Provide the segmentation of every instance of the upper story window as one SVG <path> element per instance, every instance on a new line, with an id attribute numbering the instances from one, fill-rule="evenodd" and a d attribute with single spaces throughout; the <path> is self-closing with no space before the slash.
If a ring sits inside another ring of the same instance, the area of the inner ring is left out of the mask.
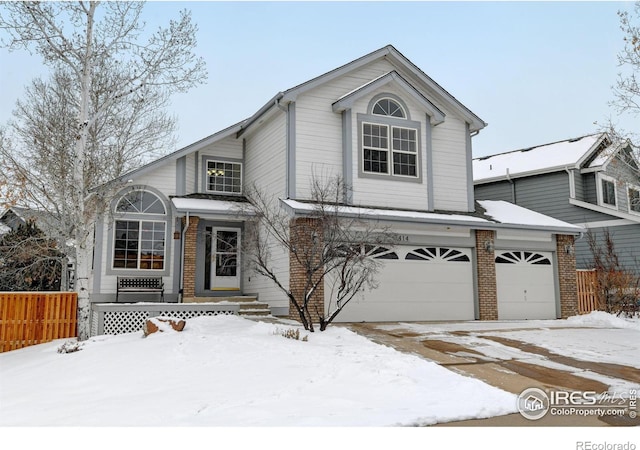
<path id="1" fill-rule="evenodd" d="M 234 162 L 209 160 L 206 167 L 207 172 L 206 190 L 210 192 L 240 194 L 242 191 L 242 164 Z"/>
<path id="2" fill-rule="evenodd" d="M 640 213 L 640 187 L 631 185 L 628 185 L 628 206 L 629 212 L 634 213 Z"/>
<path id="3" fill-rule="evenodd" d="M 387 98 L 383 98 L 375 103 L 371 112 L 376 115 L 387 116 L 402 118 L 406 118 L 406 115 L 403 109 L 398 103 L 391 99 Z"/>
<path id="4" fill-rule="evenodd" d="M 419 178 L 419 123 L 408 120 L 406 109 L 398 101 L 385 97 L 374 102 L 370 109 L 370 115 L 362 117 L 361 126 L 361 174 L 382 175 L 401 178 Z"/>
<path id="5" fill-rule="evenodd" d="M 120 214 L 119 219 L 115 221 L 113 247 L 113 269 L 154 270 L 164 270 L 167 219 L 164 203 L 154 194 L 148 191 L 140 190 L 133 190 L 122 196 L 116 206 L 116 212 Z"/>
<path id="6" fill-rule="evenodd" d="M 600 175 L 599 180 L 599 191 L 601 204 L 604 206 L 611 207 L 615 208 L 617 206 L 616 183 L 615 179 L 604 175 Z"/>

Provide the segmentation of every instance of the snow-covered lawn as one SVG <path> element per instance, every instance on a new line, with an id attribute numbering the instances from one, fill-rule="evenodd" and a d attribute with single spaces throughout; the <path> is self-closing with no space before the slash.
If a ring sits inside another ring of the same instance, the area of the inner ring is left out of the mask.
<path id="1" fill-rule="evenodd" d="M 116 336 L 100 336 L 86 341 L 78 352 L 57 353 L 64 340 L 0 354 L 0 426 L 321 426 L 325 427 L 423 425 L 462 419 L 488 417 L 516 412 L 516 396 L 471 378 L 461 376 L 428 361 L 376 344 L 341 327 L 332 327 L 326 332 L 309 334 L 302 330 L 300 337 L 308 336 L 307 341 L 284 338 L 281 333 L 296 326 L 256 322 L 232 316 L 192 318 L 181 333 L 169 331 L 142 337 L 142 332 Z"/>

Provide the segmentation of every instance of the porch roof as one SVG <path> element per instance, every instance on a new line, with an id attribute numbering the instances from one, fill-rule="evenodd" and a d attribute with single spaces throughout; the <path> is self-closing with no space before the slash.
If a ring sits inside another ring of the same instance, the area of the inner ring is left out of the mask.
<path id="1" fill-rule="evenodd" d="M 178 213 L 187 213 L 202 216 L 213 216 L 223 218 L 233 218 L 238 220 L 255 215 L 253 208 L 246 199 L 235 201 L 216 199 L 195 198 L 181 197 L 173 197 L 171 200 L 175 208 Z"/>

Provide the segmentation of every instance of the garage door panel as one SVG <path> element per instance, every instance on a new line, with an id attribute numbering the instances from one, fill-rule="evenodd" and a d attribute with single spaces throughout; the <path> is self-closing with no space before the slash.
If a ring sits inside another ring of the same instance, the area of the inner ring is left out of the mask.
<path id="1" fill-rule="evenodd" d="M 345 308 L 336 319 L 341 322 L 362 321 L 419 321 L 442 320 L 473 320 L 475 316 L 473 298 L 473 279 L 470 249 L 442 249 L 437 247 L 419 248 L 405 246 L 395 250 L 398 260 L 379 260 L 383 265 L 377 276 L 379 288 L 358 294 Z M 330 298 L 330 292 L 324 292 Z M 330 288 L 327 284 L 325 291 Z"/>
<path id="2" fill-rule="evenodd" d="M 498 318 L 506 320 L 537 319 L 556 319 L 556 296 L 552 253 L 544 252 L 510 251 L 511 252 L 496 252 L 496 274 L 498 309 Z"/>

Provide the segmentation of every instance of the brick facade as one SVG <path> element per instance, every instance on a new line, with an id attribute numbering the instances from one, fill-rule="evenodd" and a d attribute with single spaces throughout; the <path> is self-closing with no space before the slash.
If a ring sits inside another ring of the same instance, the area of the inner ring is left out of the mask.
<path id="1" fill-rule="evenodd" d="M 495 236 L 494 231 L 488 230 L 476 230 L 477 279 L 478 285 L 479 320 L 497 320 L 498 316 L 497 293 L 495 259 L 495 252 L 493 248 Z M 491 243 L 491 248 L 487 250 L 487 243 Z"/>
<path id="2" fill-rule="evenodd" d="M 185 234 L 184 253 L 183 289 L 183 299 L 191 299 L 195 297 L 195 282 L 197 262 L 196 260 L 197 238 L 198 231 L 199 217 L 190 216 L 189 219 L 189 226 Z M 186 222 L 183 217 L 183 228 Z"/>
<path id="3" fill-rule="evenodd" d="M 298 254 L 303 255 L 306 249 L 311 249 L 315 243 L 316 248 L 322 249 L 322 229 L 320 219 L 312 218 L 297 218 L 290 221 L 290 240 L 292 244 L 296 246 Z M 290 254 L 290 290 L 296 299 L 303 299 L 306 280 L 306 267 L 298 262 L 292 251 Z M 324 283 L 321 283 L 318 288 L 313 294 L 309 303 L 309 310 L 314 316 L 306 318 L 311 322 L 317 322 L 316 310 L 324 315 Z M 300 321 L 300 315 L 291 301 L 289 307 L 289 319 Z"/>
<path id="4" fill-rule="evenodd" d="M 578 314 L 577 281 L 575 252 L 574 251 L 574 236 L 570 235 L 557 235 L 556 238 L 558 269 L 560 300 L 561 318 L 566 318 Z"/>

